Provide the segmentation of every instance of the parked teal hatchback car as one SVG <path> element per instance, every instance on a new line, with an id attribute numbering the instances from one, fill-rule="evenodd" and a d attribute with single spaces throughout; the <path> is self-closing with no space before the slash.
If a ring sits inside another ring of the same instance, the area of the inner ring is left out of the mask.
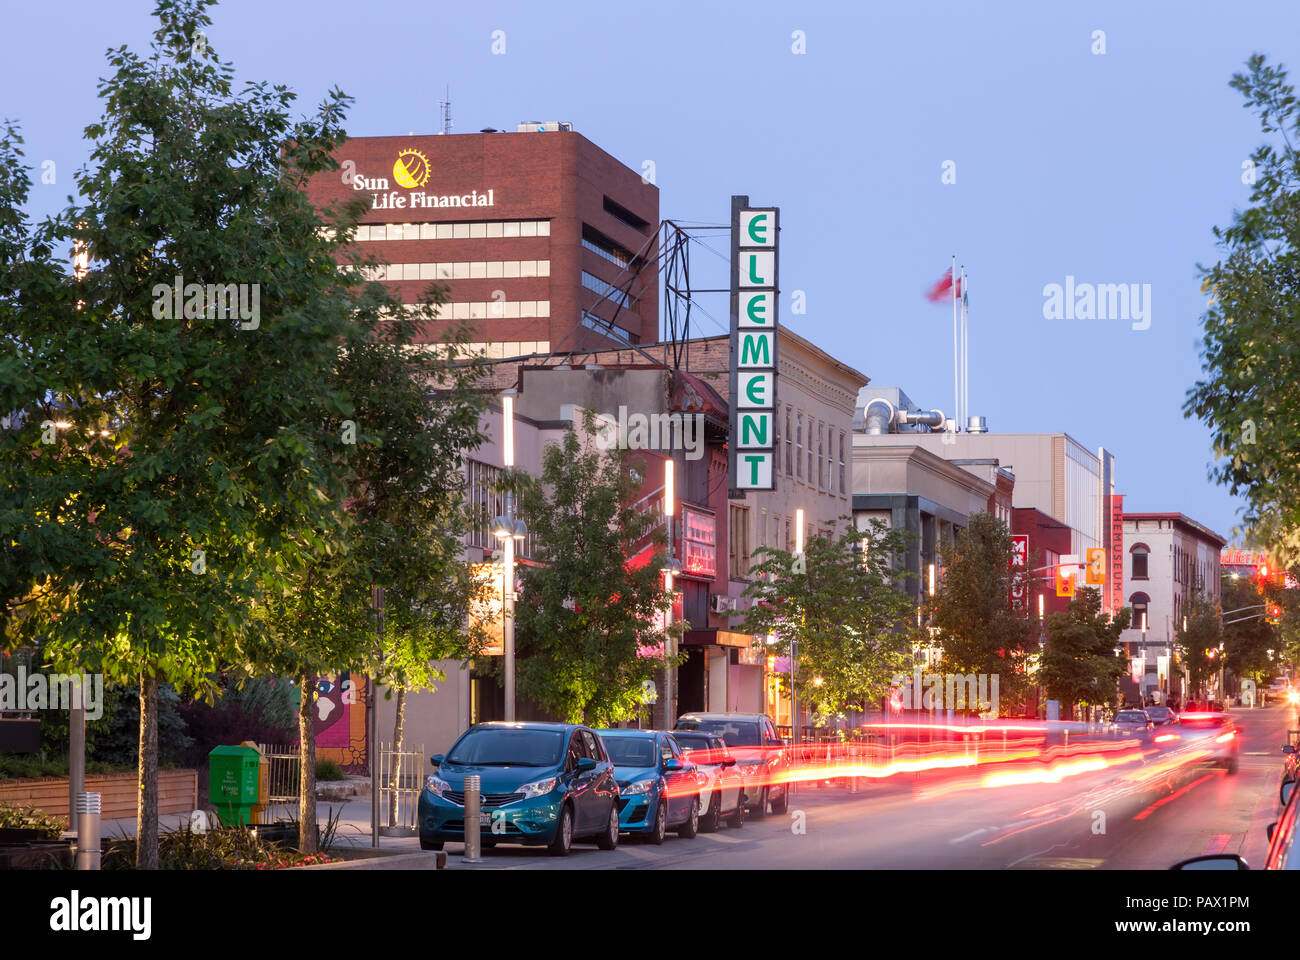
<path id="1" fill-rule="evenodd" d="M 613 765 L 598 736 L 591 728 L 570 724 L 529 722 L 489 722 L 474 725 L 461 735 L 446 754 L 430 757 L 437 771 L 428 777 L 417 806 L 421 849 L 441 850 L 446 841 L 464 842 L 465 821 L 465 776 L 479 775 L 481 795 L 480 834 L 484 848 L 504 842 L 546 846 L 553 855 L 566 856 L 575 839 L 593 839 L 601 849 L 612 850 L 617 846 L 619 830 L 618 807 L 619 794 Z"/>
<path id="2" fill-rule="evenodd" d="M 676 830 L 680 837 L 691 838 L 698 832 L 700 812 L 700 781 L 695 765 L 686 760 L 672 734 L 665 731 L 618 729 L 599 729 L 598 733 L 613 763 L 619 788 L 620 829 L 631 834 L 642 835 L 652 843 L 662 844 L 668 830 Z"/>

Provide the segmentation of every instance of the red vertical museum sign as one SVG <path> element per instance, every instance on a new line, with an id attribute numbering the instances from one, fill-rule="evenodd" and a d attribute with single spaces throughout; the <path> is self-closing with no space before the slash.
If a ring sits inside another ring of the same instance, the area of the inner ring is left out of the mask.
<path id="1" fill-rule="evenodd" d="M 1109 591 L 1109 608 L 1113 616 L 1117 615 L 1124 605 L 1123 588 L 1124 555 L 1123 544 L 1123 495 L 1112 495 L 1111 502 L 1110 564 L 1111 572 L 1107 587 Z"/>
<path id="2" fill-rule="evenodd" d="M 1013 552 L 1011 561 L 1012 573 L 1012 583 L 1010 593 L 1011 606 L 1014 611 L 1018 612 L 1023 616 L 1028 616 L 1027 591 L 1026 577 L 1028 560 L 1028 547 L 1029 539 L 1028 535 L 1012 535 Z"/>

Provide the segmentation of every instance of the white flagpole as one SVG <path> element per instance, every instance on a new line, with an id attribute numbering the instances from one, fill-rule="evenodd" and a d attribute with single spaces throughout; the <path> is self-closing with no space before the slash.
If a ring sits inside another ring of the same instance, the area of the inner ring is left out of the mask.
<path id="1" fill-rule="evenodd" d="M 954 432 L 958 432 L 960 428 L 960 381 L 958 307 L 956 294 L 957 282 L 955 255 L 953 255 L 950 271 L 950 279 L 952 284 L 953 298 L 954 348 Z"/>
<path id="2" fill-rule="evenodd" d="M 963 265 L 961 277 L 961 313 L 962 357 L 962 406 L 964 418 L 963 422 L 968 428 L 969 412 L 968 350 L 968 323 L 966 273 Z"/>

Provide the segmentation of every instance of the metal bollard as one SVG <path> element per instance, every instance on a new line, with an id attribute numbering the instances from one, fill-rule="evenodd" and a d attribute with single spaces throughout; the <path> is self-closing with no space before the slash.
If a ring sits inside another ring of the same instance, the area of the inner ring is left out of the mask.
<path id="1" fill-rule="evenodd" d="M 99 871 L 101 866 L 101 828 L 102 794 L 98 792 L 83 792 L 78 794 L 76 801 L 77 831 L 76 858 L 76 869 Z"/>
<path id="2" fill-rule="evenodd" d="M 465 813 L 464 826 L 465 847 L 462 862 L 472 863 L 483 862 L 481 854 L 480 820 L 481 798 L 480 786 L 481 778 L 477 775 L 469 775 L 464 778 L 465 791 L 464 802 Z"/>

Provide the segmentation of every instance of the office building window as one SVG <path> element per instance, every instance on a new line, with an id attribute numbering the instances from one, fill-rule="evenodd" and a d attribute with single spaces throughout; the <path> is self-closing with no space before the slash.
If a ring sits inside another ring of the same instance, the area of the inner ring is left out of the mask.
<path id="1" fill-rule="evenodd" d="M 628 309 L 635 309 L 639 303 L 638 299 L 630 296 L 614 285 L 583 270 L 581 276 L 581 282 L 583 287 L 599 294 L 607 301 Z"/>
<path id="2" fill-rule="evenodd" d="M 538 221 L 529 221 L 453 223 L 361 224 L 357 228 L 354 242 L 362 242 L 404 240 L 465 239 L 531 236 L 550 236 L 550 221 Z"/>

